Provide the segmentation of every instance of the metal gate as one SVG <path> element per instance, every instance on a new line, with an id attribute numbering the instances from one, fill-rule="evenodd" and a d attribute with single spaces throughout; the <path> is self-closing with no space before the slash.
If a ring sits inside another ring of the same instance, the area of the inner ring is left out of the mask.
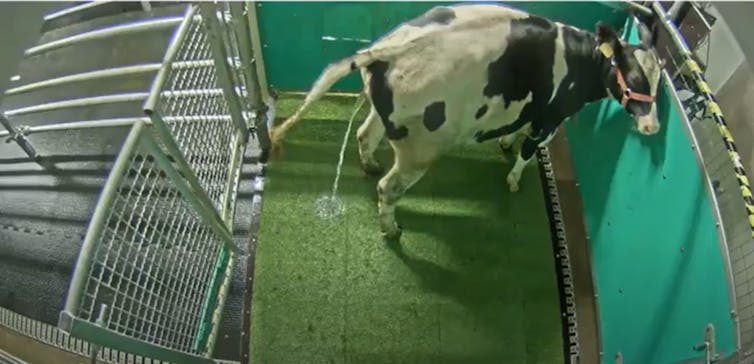
<path id="1" fill-rule="evenodd" d="M 231 233 L 243 155 L 250 135 L 255 135 L 257 122 L 255 110 L 260 107 L 256 77 L 252 64 L 247 20 L 244 16 L 244 3 L 189 5 L 181 23 L 177 26 L 143 108 L 148 117 L 133 124 L 99 198 L 80 253 L 59 327 L 73 336 L 100 345 L 160 360 L 184 363 L 209 363 L 235 256 L 240 250 L 234 245 Z"/>

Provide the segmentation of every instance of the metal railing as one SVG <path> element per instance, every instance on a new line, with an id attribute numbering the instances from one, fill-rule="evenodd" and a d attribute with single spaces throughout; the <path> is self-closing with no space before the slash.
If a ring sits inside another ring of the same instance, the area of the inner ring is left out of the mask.
<path id="1" fill-rule="evenodd" d="M 69 128 L 84 124 L 88 127 L 133 125 L 112 169 L 94 212 L 76 268 L 59 326 L 71 335 L 97 344 L 156 359 L 184 363 L 210 362 L 234 260 L 240 249 L 234 245 L 231 232 L 243 154 L 256 121 L 254 103 L 246 100 L 256 80 L 228 54 L 240 54 L 239 38 L 227 37 L 218 16 L 226 5 L 205 4 L 189 6 L 177 27 L 144 104 L 144 112 L 149 117 L 70 123 Z M 107 77 L 112 71 L 67 78 L 66 82 L 91 76 Z M 124 71 L 143 72 L 154 65 Z M 26 85 L 26 89 L 47 86 L 52 80 L 40 86 Z M 225 21 L 227 27 L 242 24 Z"/>
<path id="2" fill-rule="evenodd" d="M 675 71 L 673 80 L 668 79 L 685 100 L 679 102 L 689 120 L 691 137 L 700 157 L 703 171 L 709 183 L 711 203 L 715 210 L 721 247 L 721 254 L 726 272 L 734 333 L 735 352 L 720 361 L 734 363 L 752 358 L 754 347 L 754 239 L 754 198 L 739 154 L 722 112 L 703 74 L 683 36 L 660 3 L 654 2 L 651 9 L 657 15 L 661 42 L 657 50 Z"/>

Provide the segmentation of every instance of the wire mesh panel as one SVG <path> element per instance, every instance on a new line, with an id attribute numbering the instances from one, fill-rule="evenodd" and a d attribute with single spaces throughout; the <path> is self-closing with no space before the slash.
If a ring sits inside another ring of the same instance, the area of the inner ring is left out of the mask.
<path id="1" fill-rule="evenodd" d="M 128 351 L 164 360 L 176 359 L 180 362 L 193 362 L 208 353 L 207 339 L 211 330 L 221 284 L 229 273 L 230 235 L 225 225 L 218 219 L 212 219 L 211 211 L 199 200 L 176 165 L 172 156 L 165 155 L 149 128 L 138 122 L 133 128 L 110 177 L 87 236 L 72 287 L 73 299 L 69 298 L 62 324 L 72 334 L 109 346 L 123 347 Z"/>
<path id="2" fill-rule="evenodd" d="M 144 109 L 152 122 L 151 126 L 139 122 L 134 125 L 113 168 L 92 219 L 72 282 L 65 311 L 61 314 L 60 327 L 72 334 L 99 344 L 158 359 L 184 363 L 208 361 L 213 345 L 237 247 L 233 243 L 231 229 L 243 155 L 248 135 L 240 101 L 239 75 L 232 75 L 225 54 L 229 44 L 223 42 L 219 27 L 214 26 L 217 5 L 207 4 L 200 16 L 197 6 L 189 6 L 168 47 L 161 67 L 155 78 Z M 246 102 L 242 108 L 249 114 Z"/>
<path id="3" fill-rule="evenodd" d="M 163 66 L 154 83 L 151 96 L 145 107 L 146 112 L 150 115 L 163 137 L 171 136 L 174 142 L 167 142 L 168 149 L 177 148 L 179 161 L 185 161 L 184 169 L 192 171 L 196 178 L 196 183 L 205 191 L 213 207 L 220 213 L 227 209 L 231 162 L 247 132 L 242 126 L 241 115 L 231 111 L 228 99 L 235 103 L 238 97 L 223 91 L 220 78 L 226 77 L 224 68 L 218 67 L 206 23 L 193 6 L 187 13 L 185 21 L 177 31 L 166 56 Z M 203 67 L 211 63 L 214 67 Z"/>

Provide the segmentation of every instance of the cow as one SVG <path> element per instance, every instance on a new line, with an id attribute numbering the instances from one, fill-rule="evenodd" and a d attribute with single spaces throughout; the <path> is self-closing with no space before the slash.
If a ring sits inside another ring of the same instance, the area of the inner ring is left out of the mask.
<path id="1" fill-rule="evenodd" d="M 652 48 L 653 37 L 646 27 L 641 28 L 641 45 L 629 45 L 622 41 L 616 31 L 599 21 L 594 33 L 504 6 L 489 4 L 463 4 L 450 6 L 436 6 L 417 17 L 400 25 L 367 47 L 326 67 L 314 84 L 300 107 L 283 123 L 270 129 L 270 138 L 274 151 L 288 129 L 300 120 L 307 107 L 324 95 L 337 81 L 359 69 L 364 86 L 362 94 L 371 104 L 370 112 L 357 132 L 358 150 L 362 168 L 368 175 L 381 175 L 384 171 L 372 155 L 385 136 L 394 152 L 394 165 L 377 184 L 379 222 L 382 235 L 388 239 L 399 239 L 402 230 L 395 218 L 396 202 L 421 178 L 436 159 L 453 146 L 497 139 L 503 149 L 510 149 L 513 144 L 523 138 L 516 160 L 506 179 L 510 192 L 518 191 L 522 170 L 533 157 L 537 148 L 547 145 L 561 124 L 588 103 L 612 96 L 632 118 L 634 130 L 643 135 L 652 135 L 659 131 L 655 101 L 662 65 Z"/>

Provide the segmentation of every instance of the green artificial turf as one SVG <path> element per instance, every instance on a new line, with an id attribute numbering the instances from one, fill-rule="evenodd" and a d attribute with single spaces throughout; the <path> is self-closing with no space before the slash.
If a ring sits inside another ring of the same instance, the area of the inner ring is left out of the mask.
<path id="1" fill-rule="evenodd" d="M 539 178 L 533 162 L 524 172 L 519 193 L 509 194 L 504 178 L 511 165 L 503 163 L 497 144 L 455 150 L 441 158 L 398 204 L 397 217 L 404 230 L 400 245 L 387 244 L 380 236 L 377 220 L 375 179 L 365 177 L 359 168 L 355 138 L 349 138 L 338 195 L 345 204 L 345 214 L 333 221 L 324 221 L 315 214 L 315 200 L 331 189 L 342 138 L 354 103 L 350 98 L 329 98 L 316 103 L 301 122 L 287 134 L 281 159 L 268 165 L 256 260 L 251 339 L 251 364 L 383 363 L 437 364 L 448 363 L 563 363 L 558 297 L 550 237 Z M 289 97 L 278 102 L 278 117 L 286 117 L 301 101 Z M 386 142 L 378 152 L 378 159 L 389 168 L 393 156 Z M 363 110 L 351 129 L 354 135 L 367 110 Z"/>

